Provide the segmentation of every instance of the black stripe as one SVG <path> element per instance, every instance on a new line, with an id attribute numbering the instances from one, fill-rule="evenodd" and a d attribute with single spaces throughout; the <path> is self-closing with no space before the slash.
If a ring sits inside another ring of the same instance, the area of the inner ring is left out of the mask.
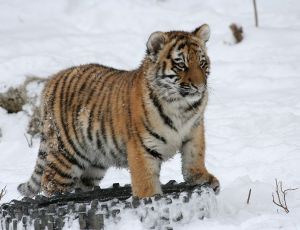
<path id="1" fill-rule="evenodd" d="M 143 112 L 145 115 L 145 120 L 143 120 L 143 123 L 146 130 L 154 137 L 159 140 L 160 140 L 166 144 L 167 142 L 165 138 L 159 135 L 153 131 L 152 130 L 149 126 L 150 126 L 150 122 L 148 116 L 148 111 L 146 109 L 144 100 L 142 100 L 142 106 Z"/>
<path id="2" fill-rule="evenodd" d="M 59 153 L 59 155 L 64 157 L 66 159 L 62 153 L 61 155 L 60 151 L 57 155 L 56 153 L 53 153 L 52 155 L 55 159 L 55 160 L 65 167 L 65 168 L 70 169 L 71 167 L 65 163 L 62 159 L 60 159 L 58 155 Z"/>
<path id="3" fill-rule="evenodd" d="M 105 156 L 106 156 L 106 153 L 103 147 L 103 143 L 101 142 L 101 138 L 98 130 L 96 133 L 97 143 L 97 147 L 100 152 Z"/>
<path id="4" fill-rule="evenodd" d="M 143 147 L 146 151 L 148 153 L 154 157 L 159 159 L 162 160 L 162 155 L 160 153 L 155 150 L 149 148 L 143 144 L 142 145 Z"/>
<path id="5" fill-rule="evenodd" d="M 74 165 L 78 166 L 78 167 L 83 170 L 86 168 L 80 164 L 75 157 L 68 152 L 65 148 L 63 143 L 60 137 L 57 137 L 58 139 L 59 144 L 61 153 L 65 159 L 69 160 L 68 161 Z"/>
<path id="6" fill-rule="evenodd" d="M 71 106 L 72 103 L 76 93 L 76 90 L 74 90 L 74 88 L 76 89 L 77 88 L 80 77 L 83 74 L 87 71 L 88 71 L 90 67 L 88 66 L 87 66 L 84 68 L 80 66 L 78 67 L 74 67 L 70 69 L 72 70 L 71 72 L 67 72 L 69 76 L 69 73 L 70 75 L 75 68 L 78 71 L 75 76 L 74 75 L 69 83 L 69 86 L 70 88 L 74 80 L 76 80 L 74 87 L 70 90 L 68 89 L 67 93 L 71 92 L 70 96 L 68 93 L 67 96 L 68 100 L 67 102 L 68 106 Z M 65 76 L 64 74 L 63 76 Z"/>
<path id="7" fill-rule="evenodd" d="M 43 166 L 39 164 L 38 164 L 35 166 L 34 173 L 40 176 L 42 175 L 44 170 L 44 166 Z"/>
<path id="8" fill-rule="evenodd" d="M 188 138 L 182 141 L 182 146 L 183 146 L 189 142 L 192 141 L 192 138 Z"/>
<path id="9" fill-rule="evenodd" d="M 131 87 L 129 83 L 129 78 L 127 82 L 126 80 L 127 88 L 125 84 L 125 90 L 124 88 L 125 94 L 122 98 L 122 104 L 125 105 L 126 105 L 125 111 L 127 112 L 128 120 L 128 125 L 126 131 L 127 129 L 127 138 L 130 139 L 132 133 L 132 129 L 131 112 L 131 107 L 130 102 L 131 104 L 130 97 L 130 91 Z"/>
<path id="10" fill-rule="evenodd" d="M 75 95 L 75 90 L 71 90 L 71 87 L 74 81 L 76 81 L 74 86 L 77 86 L 78 82 L 78 79 L 80 75 L 80 73 L 78 73 L 80 70 L 77 68 L 75 68 L 77 72 L 75 75 L 74 77 L 73 75 L 71 81 L 70 79 L 66 92 L 67 90 L 67 103 L 68 107 L 70 107 Z M 84 69 L 83 72 L 87 71 L 87 69 Z"/>
<path id="11" fill-rule="evenodd" d="M 101 108 L 99 109 L 99 113 L 101 110 L 100 123 L 101 135 L 103 138 L 104 143 L 107 143 L 107 134 L 105 124 L 106 126 L 105 121 L 106 117 L 107 119 L 106 112 L 107 114 L 107 109 L 109 105 L 107 105 L 103 108 L 105 109 Z M 109 95 L 105 92 L 109 89 L 106 89 L 104 93 L 105 93 L 104 98 L 102 98 L 102 105 L 106 104 L 104 103 L 106 102 L 107 104 L 110 100 L 106 97 Z"/>
<path id="12" fill-rule="evenodd" d="M 107 143 L 107 137 L 105 123 L 105 116 L 103 115 L 104 111 L 102 111 L 102 114 L 100 119 L 101 131 L 101 135 L 103 138 L 104 143 Z"/>
<path id="13" fill-rule="evenodd" d="M 157 80 L 156 85 L 161 88 L 165 88 L 171 90 L 173 89 L 170 85 L 162 83 L 163 82 L 158 81 Z M 177 76 L 175 75 L 165 75 L 160 77 L 169 78 L 171 79 Z"/>
<path id="14" fill-rule="evenodd" d="M 160 153 L 153 149 L 148 148 L 143 142 L 143 141 L 140 135 L 138 133 L 138 137 L 140 142 L 142 146 L 146 151 L 146 153 L 147 153 L 154 157 L 154 158 L 158 158 L 158 159 L 162 160 L 162 154 L 160 154 Z"/>
<path id="15" fill-rule="evenodd" d="M 42 184 L 40 183 L 42 182 L 38 181 L 37 180 L 35 177 L 31 176 L 31 180 L 35 185 L 39 186 Z"/>
<path id="16" fill-rule="evenodd" d="M 60 105 L 59 105 L 61 110 L 60 113 L 60 121 L 63 127 L 67 126 L 68 125 L 68 121 L 67 123 L 65 116 L 66 115 L 65 111 L 67 111 L 66 103 L 67 103 L 66 99 L 68 98 L 63 94 L 67 94 L 66 88 L 67 88 L 66 84 L 68 77 L 72 72 L 67 75 L 62 77 L 62 81 L 60 91 Z"/>
<path id="17" fill-rule="evenodd" d="M 183 42 L 178 46 L 178 50 L 180 50 L 185 47 L 186 43 L 185 45 L 185 42 Z"/>
<path id="18" fill-rule="evenodd" d="M 93 140 L 92 135 L 92 122 L 94 119 L 94 112 L 96 108 L 96 106 L 93 106 L 89 116 L 88 123 L 87 132 L 88 136 L 87 134 L 89 140 L 91 141 Z"/>
<path id="19" fill-rule="evenodd" d="M 190 41 L 188 42 L 189 46 L 195 46 L 194 49 L 198 48 L 199 46 L 200 45 L 194 42 Z"/>
<path id="20" fill-rule="evenodd" d="M 174 127 L 173 121 L 164 113 L 164 112 L 160 103 L 158 99 L 154 94 L 151 88 L 150 87 L 149 85 L 148 88 L 150 92 L 150 98 L 152 101 L 154 105 L 157 109 L 161 118 L 163 119 L 164 123 L 170 127 L 172 129 L 176 131 L 178 130 Z"/>
<path id="21" fill-rule="evenodd" d="M 162 67 L 162 74 L 165 75 L 166 73 L 165 74 L 166 66 L 166 61 L 164 61 Z"/>
<path id="22" fill-rule="evenodd" d="M 80 144 L 79 137 L 77 130 L 77 121 L 78 111 L 79 113 L 78 107 L 75 102 L 75 104 L 70 108 L 72 114 L 71 119 L 72 119 L 71 122 L 71 127 L 69 128 L 73 129 L 73 131 L 75 135 L 75 137 L 74 137 L 77 141 L 79 145 L 80 145 L 83 150 L 84 148 L 84 147 L 81 142 Z M 75 85 L 73 90 L 76 91 L 77 85 L 79 84 L 78 81 L 80 80 L 78 80 Z M 76 102 L 79 103 L 79 101 Z"/>
<path id="23" fill-rule="evenodd" d="M 196 109 L 202 105 L 203 98 L 200 99 L 193 103 L 188 106 L 185 110 L 185 112 L 189 112 Z"/>
<path id="24" fill-rule="evenodd" d="M 65 135 L 66 142 L 67 141 L 72 148 L 73 150 L 76 154 L 78 156 L 82 159 L 88 162 L 89 163 L 91 163 L 90 159 L 83 155 L 76 147 L 72 139 L 71 139 L 67 129 L 65 125 L 63 123 L 62 127 Z M 61 91 L 61 97 L 63 92 L 64 91 Z M 62 114 L 66 113 L 64 112 L 62 112 Z M 62 117 L 63 119 L 63 115 L 60 115 L 62 116 L 61 119 Z M 62 123 L 64 122 L 62 121 L 61 121 Z M 78 141 L 77 138 L 76 140 Z"/>
<path id="25" fill-rule="evenodd" d="M 175 41 L 173 45 L 172 43 L 172 45 L 169 49 L 168 55 L 167 58 L 170 59 L 171 59 L 171 53 L 172 53 L 174 49 L 177 44 L 177 41 Z"/>
<path id="26" fill-rule="evenodd" d="M 149 134 L 152 135 L 152 136 L 166 144 L 167 142 L 165 138 L 159 135 L 150 129 L 148 125 L 147 125 L 145 121 L 144 120 L 144 125 Z"/>
<path id="27" fill-rule="evenodd" d="M 116 113 L 118 110 L 118 101 L 120 94 L 121 88 L 123 83 L 120 78 L 116 77 L 116 81 L 115 79 L 112 84 L 111 90 L 111 92 L 112 92 L 116 93 L 115 98 L 114 105 L 111 105 L 109 111 L 109 120 L 111 131 L 112 140 L 118 153 L 121 153 L 122 151 L 120 147 L 117 139 L 116 136 L 114 124 L 114 118 L 116 115 L 112 113 Z M 118 84 L 117 87 L 115 87 L 116 85 L 117 84 Z M 114 83 L 116 83 L 116 84 L 113 84 Z"/>
<path id="28" fill-rule="evenodd" d="M 114 93 L 113 89 L 114 89 L 115 84 L 114 84 L 117 78 L 114 75 L 114 78 L 110 83 L 109 87 L 110 89 L 107 94 L 105 109 L 106 115 L 106 120 L 108 123 L 108 130 L 110 130 L 110 134 L 113 141 L 113 144 L 116 145 L 116 139 L 115 141 L 114 131 L 112 125 L 112 111 L 114 100 L 112 96 L 112 93 Z M 115 154 L 114 155 L 113 153 L 114 157 L 116 157 Z"/>
<path id="29" fill-rule="evenodd" d="M 45 151 L 41 151 L 43 150 L 39 149 L 38 156 L 39 159 L 44 160 L 45 160 L 47 156 L 47 152 Z"/>
<path id="30" fill-rule="evenodd" d="M 114 150 L 112 149 L 111 150 L 110 148 L 109 155 L 113 156 L 114 159 L 117 159 L 117 156 Z"/>
<path id="31" fill-rule="evenodd" d="M 148 117 L 149 113 L 148 115 L 148 110 L 146 108 L 144 98 L 143 96 L 142 100 L 142 104 L 143 114 L 145 115 L 146 123 L 149 124 L 150 124 L 150 122 Z"/>
<path id="32" fill-rule="evenodd" d="M 97 87 L 96 86 L 96 79 L 98 84 L 99 79 L 100 80 L 102 80 L 102 77 L 97 77 L 99 73 L 98 74 L 99 70 L 100 69 L 95 69 L 94 71 L 89 74 L 90 76 L 91 74 L 90 78 L 92 79 L 91 85 L 92 83 L 93 86 L 91 90 L 88 95 L 87 100 L 86 98 L 85 104 L 87 105 L 91 99 L 93 97 Z M 95 74 L 95 76 L 91 76 L 93 75 Z"/>
<path id="33" fill-rule="evenodd" d="M 105 167 L 99 163 L 95 163 L 91 165 L 91 167 L 99 169 L 104 170 L 107 168 Z"/>
<path id="34" fill-rule="evenodd" d="M 72 176 L 71 175 L 64 172 L 58 167 L 54 164 L 52 163 L 47 165 L 52 169 L 58 174 L 62 177 L 64 178 L 71 179 L 72 179 Z"/>

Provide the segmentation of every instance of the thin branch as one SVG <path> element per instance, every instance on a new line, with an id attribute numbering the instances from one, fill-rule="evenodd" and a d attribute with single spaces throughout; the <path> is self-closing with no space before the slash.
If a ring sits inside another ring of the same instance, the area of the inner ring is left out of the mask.
<path id="1" fill-rule="evenodd" d="M 277 179 L 275 179 L 276 187 L 276 192 L 278 199 L 279 204 L 282 206 L 283 206 L 281 202 L 280 196 L 278 188 L 278 183 Z"/>
<path id="2" fill-rule="evenodd" d="M 283 190 L 284 193 L 288 191 L 292 191 L 300 189 L 298 188 L 289 188 L 291 189 L 287 189 Z"/>
<path id="3" fill-rule="evenodd" d="M 24 133 L 25 138 L 29 147 L 31 148 L 33 146 L 32 135 L 29 141 L 28 138 L 26 134 Z"/>
<path id="4" fill-rule="evenodd" d="M 289 211 L 286 199 L 287 193 L 289 191 L 293 191 L 299 189 L 297 188 L 293 188 L 283 189 L 283 186 L 281 181 L 278 182 L 276 178 L 275 180 L 276 188 L 277 202 L 275 199 L 274 193 L 272 193 L 272 199 L 274 204 L 283 209 L 287 213 L 289 213 Z"/>
<path id="5" fill-rule="evenodd" d="M 255 26 L 258 27 L 258 16 L 257 9 L 256 0 L 253 0 L 254 11 L 255 15 Z"/>
<path id="6" fill-rule="evenodd" d="M 247 203 L 248 204 L 249 204 L 251 195 L 251 187 L 248 194 Z"/>

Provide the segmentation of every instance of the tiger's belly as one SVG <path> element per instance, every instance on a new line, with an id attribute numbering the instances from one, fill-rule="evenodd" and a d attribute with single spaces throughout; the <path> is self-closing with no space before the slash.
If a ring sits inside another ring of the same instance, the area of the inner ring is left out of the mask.
<path id="1" fill-rule="evenodd" d="M 95 164 L 102 166 L 106 168 L 112 167 L 123 168 L 127 168 L 128 166 L 127 155 L 126 146 L 125 142 L 122 141 L 114 142 L 111 137 L 106 137 L 104 142 L 104 137 L 100 135 L 99 135 L 96 140 L 90 141 L 88 143 L 88 150 L 87 152 L 91 161 L 95 162 Z M 120 139 L 119 137 L 118 140 Z"/>

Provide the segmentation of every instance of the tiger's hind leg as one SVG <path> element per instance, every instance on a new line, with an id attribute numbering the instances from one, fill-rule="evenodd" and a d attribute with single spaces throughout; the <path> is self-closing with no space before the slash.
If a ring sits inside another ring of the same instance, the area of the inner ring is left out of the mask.
<path id="1" fill-rule="evenodd" d="M 99 164 L 93 164 L 85 170 L 84 170 L 82 174 L 78 180 L 76 186 L 76 188 L 79 188 L 83 190 L 83 191 L 87 191 L 92 190 L 94 186 L 98 186 L 100 182 L 103 178 L 107 170 L 107 168 Z"/>
<path id="2" fill-rule="evenodd" d="M 47 139 L 48 150 L 45 167 L 41 183 L 42 189 L 47 195 L 51 195 L 55 193 L 61 193 L 65 192 L 72 191 L 75 187 L 76 182 L 82 173 L 85 168 L 80 164 L 79 164 L 75 156 L 75 153 L 70 149 L 65 148 L 62 144 L 58 142 L 58 141 L 54 134 L 53 136 Z"/>

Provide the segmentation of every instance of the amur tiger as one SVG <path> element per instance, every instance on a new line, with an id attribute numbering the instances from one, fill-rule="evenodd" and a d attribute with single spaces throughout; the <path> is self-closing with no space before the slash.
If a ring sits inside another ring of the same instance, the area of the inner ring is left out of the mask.
<path id="1" fill-rule="evenodd" d="M 181 152 L 182 164 L 182 172 L 184 180 L 191 184 L 209 184 L 217 194 L 220 188 L 218 179 L 207 171 L 205 164 L 205 147 L 204 112 L 208 99 L 207 82 L 210 66 L 206 45 L 210 35 L 209 25 L 204 24 L 191 32 L 176 31 L 166 32 L 155 32 L 151 34 L 147 42 L 147 49 L 146 54 L 139 68 L 131 71 L 120 70 L 97 64 L 82 65 L 64 70 L 49 78 L 43 90 L 41 107 L 42 121 L 42 129 L 40 147 L 34 171 L 29 181 L 18 186 L 19 192 L 25 196 L 33 196 L 41 191 L 49 195 L 56 193 L 70 191 L 78 187 L 84 190 L 89 190 L 100 182 L 109 167 L 129 167 L 132 185 L 133 195 L 139 197 L 146 197 L 162 193 L 159 177 L 162 162 L 172 158 L 177 151 Z"/>

